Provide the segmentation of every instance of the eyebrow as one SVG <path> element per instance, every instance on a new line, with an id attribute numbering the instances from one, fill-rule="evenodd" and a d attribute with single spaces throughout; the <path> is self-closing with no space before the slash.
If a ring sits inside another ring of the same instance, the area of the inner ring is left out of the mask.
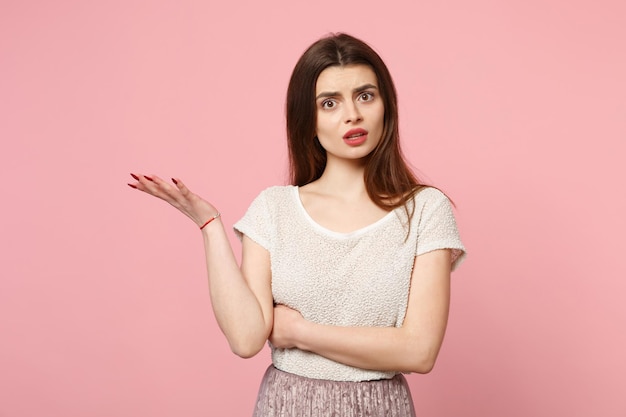
<path id="1" fill-rule="evenodd" d="M 368 89 L 377 89 L 377 86 L 368 83 L 353 89 L 353 93 L 355 93 Z M 323 92 L 317 95 L 316 99 L 336 96 L 340 95 L 340 92 L 336 91 L 332 92 Z"/>

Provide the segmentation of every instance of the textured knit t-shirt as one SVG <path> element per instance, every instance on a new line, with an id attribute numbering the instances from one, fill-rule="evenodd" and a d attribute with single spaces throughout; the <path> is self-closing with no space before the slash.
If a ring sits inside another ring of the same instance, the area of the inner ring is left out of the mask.
<path id="1" fill-rule="evenodd" d="M 452 250 L 452 268 L 457 267 L 466 252 L 459 237 L 450 202 L 444 194 L 435 188 L 426 188 L 420 191 L 409 204 L 409 212 L 414 212 L 409 226 L 404 207 L 396 208 L 374 223 L 351 233 L 340 233 L 329 230 L 316 223 L 308 214 L 300 201 L 298 186 L 275 186 L 264 190 L 252 203 L 243 218 L 233 226 L 240 240 L 244 234 L 266 249 L 270 255 L 272 292 L 275 304 L 283 304 L 300 312 L 306 320 L 326 325 L 345 326 L 401 327 L 406 313 L 411 276 L 415 257 L 434 250 L 447 248 Z M 392 378 L 397 372 L 384 372 L 357 368 L 336 362 L 311 352 L 297 349 L 277 349 L 270 344 L 274 366 L 280 370 L 311 378 L 341 381 L 359 381 Z"/>

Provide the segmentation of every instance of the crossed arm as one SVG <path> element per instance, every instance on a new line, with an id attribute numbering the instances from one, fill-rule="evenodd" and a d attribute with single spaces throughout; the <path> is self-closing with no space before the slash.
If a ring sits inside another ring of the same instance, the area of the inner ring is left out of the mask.
<path id="1" fill-rule="evenodd" d="M 402 326 L 398 328 L 392 327 L 342 327 L 317 324 L 306 320 L 296 311 L 284 306 L 277 306 L 274 310 L 273 330 L 269 338 L 275 347 L 290 348 L 294 347 L 312 352 L 341 363 L 356 367 L 373 370 L 427 373 L 432 369 L 442 343 L 448 318 L 450 291 L 450 250 L 437 250 L 416 257 L 411 282 L 407 312 Z"/>

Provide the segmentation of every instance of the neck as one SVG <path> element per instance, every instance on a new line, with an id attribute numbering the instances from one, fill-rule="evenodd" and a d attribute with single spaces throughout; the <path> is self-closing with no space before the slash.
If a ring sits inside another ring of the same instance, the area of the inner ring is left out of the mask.
<path id="1" fill-rule="evenodd" d="M 337 195 L 347 199 L 361 197 L 367 194 L 364 178 L 365 166 L 364 161 L 338 161 L 328 160 L 324 171 L 321 177 L 316 181 L 318 185 L 325 193 Z"/>

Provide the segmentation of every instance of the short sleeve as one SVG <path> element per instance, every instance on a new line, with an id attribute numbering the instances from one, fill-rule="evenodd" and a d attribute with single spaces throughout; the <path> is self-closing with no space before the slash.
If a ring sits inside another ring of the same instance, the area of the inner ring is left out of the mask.
<path id="1" fill-rule="evenodd" d="M 416 255 L 420 255 L 429 252 L 440 249 L 451 249 L 452 253 L 452 269 L 454 270 L 464 259 L 466 254 L 464 246 L 460 238 L 456 222 L 450 201 L 443 193 L 436 189 L 432 188 L 419 193 L 418 196 L 424 192 L 425 200 L 421 206 L 416 206 L 416 213 L 414 213 L 414 218 L 419 215 Z"/>
<path id="2" fill-rule="evenodd" d="M 253 201 L 242 218 L 233 225 L 234 232 L 241 241 L 244 234 L 267 250 L 271 249 L 270 214 L 268 210 L 267 193 L 265 190 L 257 196 Z"/>

